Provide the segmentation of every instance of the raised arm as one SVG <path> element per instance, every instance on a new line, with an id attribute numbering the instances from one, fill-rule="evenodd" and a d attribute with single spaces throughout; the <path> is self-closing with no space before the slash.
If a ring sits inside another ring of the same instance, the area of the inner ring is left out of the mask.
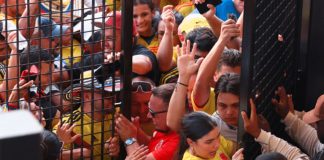
<path id="1" fill-rule="evenodd" d="M 210 87 L 209 83 L 213 77 L 214 73 L 215 73 L 217 64 L 220 59 L 222 53 L 227 43 L 230 41 L 231 37 L 234 37 L 239 36 L 240 32 L 238 27 L 239 26 L 235 24 L 235 21 L 230 19 L 230 20 L 225 21 L 222 25 L 221 33 L 219 38 L 218 40 L 206 57 L 203 61 L 198 72 L 197 79 L 195 85 L 193 89 L 193 102 L 196 106 L 201 108 L 202 107 L 208 102 L 209 98 L 210 91 Z"/>
<path id="2" fill-rule="evenodd" d="M 30 0 L 29 2 L 31 3 L 27 4 L 26 3 L 26 7 L 22 15 L 19 20 L 19 28 L 22 35 L 28 39 L 32 36 L 34 29 L 36 18 L 38 13 L 40 13 L 39 8 L 39 0 Z"/>
<path id="3" fill-rule="evenodd" d="M 197 47 L 196 43 L 195 45 L 194 43 L 192 51 L 190 54 L 190 41 L 188 40 L 186 45 L 184 42 L 182 49 L 182 53 L 178 47 L 178 61 L 177 65 L 179 72 L 179 77 L 178 82 L 176 88 L 173 93 L 169 104 L 169 107 L 167 115 L 167 124 L 169 128 L 177 132 L 180 130 L 182 117 L 183 117 L 185 113 L 185 109 L 186 95 L 187 93 L 189 80 L 191 76 L 192 75 L 196 73 L 203 59 L 201 58 L 195 63 L 194 57 Z"/>
<path id="4" fill-rule="evenodd" d="M 165 31 L 159 46 L 157 53 L 157 59 L 159 64 L 159 68 L 161 72 L 167 72 L 175 66 L 175 63 L 173 61 L 173 31 L 175 23 L 175 18 L 173 12 L 173 7 L 170 5 L 166 5 L 168 6 L 163 7 L 163 11 L 161 17 L 165 25 Z"/>
<path id="5" fill-rule="evenodd" d="M 292 137 L 304 150 L 311 157 L 315 157 L 316 153 L 324 149 L 324 145 L 320 142 L 318 137 L 317 132 L 314 128 L 307 124 L 302 120 L 297 117 L 297 115 L 294 115 L 291 109 L 291 107 L 289 107 L 289 98 L 287 97 L 285 89 L 283 87 L 279 87 L 277 91 L 277 93 L 280 99 L 279 101 L 272 99 L 273 103 L 276 107 L 275 109 L 278 114 L 283 120 L 283 121 L 286 126 L 286 128 L 288 135 Z M 324 102 L 324 95 L 322 95 L 323 100 Z"/>
<path id="6" fill-rule="evenodd" d="M 301 152 L 299 148 L 296 147 L 291 145 L 287 142 L 284 140 L 273 135 L 269 132 L 262 130 L 261 129 L 258 124 L 258 119 L 254 102 L 250 98 L 251 111 L 250 119 L 244 111 L 241 113 L 243 119 L 245 131 L 254 137 L 257 142 L 261 144 L 263 149 L 267 152 L 278 152 L 284 155 L 287 159 L 302 160 L 309 160 L 309 157 L 305 154 Z"/>
<path id="7" fill-rule="evenodd" d="M 220 37 L 221 31 L 221 26 L 223 22 L 222 20 L 218 18 L 215 14 L 216 11 L 215 6 L 211 5 L 213 4 L 208 4 L 207 6 L 209 9 L 206 13 L 202 14 L 206 19 L 210 26 L 213 32 L 216 37 Z M 226 44 L 227 47 L 239 50 L 241 45 L 241 34 L 238 36 L 233 36 Z M 242 25 L 243 27 L 243 15 L 242 13 L 239 19 L 236 24 L 237 24 L 240 26 Z M 205 2 L 205 0 L 195 0 L 195 3 L 201 3 Z M 243 29 L 242 27 L 239 29 Z"/>
<path id="8" fill-rule="evenodd" d="M 223 22 L 222 20 L 218 18 L 215 14 L 216 10 L 214 6 L 212 4 L 208 4 L 207 7 L 210 9 L 206 12 L 207 13 L 201 14 L 205 17 L 213 32 L 216 37 L 219 37 L 220 35 L 221 30 L 221 26 Z M 202 3 L 205 1 L 203 0 L 195 0 L 195 3 Z"/>
<path id="9" fill-rule="evenodd" d="M 8 42 L 11 49 L 10 57 L 8 61 L 8 67 L 5 77 L 4 75 L 5 80 L 0 84 L 0 90 L 1 98 L 5 101 L 7 96 L 6 91 L 9 91 L 8 95 L 10 95 L 11 92 L 10 92 L 14 87 L 15 85 L 19 83 L 19 79 L 18 79 L 17 75 L 19 71 L 19 67 L 18 66 L 19 62 L 17 50 L 17 45 L 16 47 L 17 42 L 15 42 L 17 38 L 17 32 L 10 32 L 8 36 Z"/>

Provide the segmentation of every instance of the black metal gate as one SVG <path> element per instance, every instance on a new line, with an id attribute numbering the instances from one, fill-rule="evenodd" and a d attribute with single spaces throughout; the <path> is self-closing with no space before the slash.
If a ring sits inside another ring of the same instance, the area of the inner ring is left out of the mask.
<path id="1" fill-rule="evenodd" d="M 298 12 L 300 6 L 299 1 L 283 0 L 275 0 L 271 1 L 265 0 L 254 0 L 245 2 L 243 45 L 243 54 L 241 78 L 241 85 L 240 106 L 241 110 L 249 110 L 248 98 L 254 98 L 257 106 L 257 112 L 263 115 L 270 123 L 272 133 L 280 137 L 287 139 L 288 137 L 285 133 L 283 125 L 280 123 L 279 118 L 274 111 L 274 107 L 271 103 L 271 99 L 275 96 L 275 91 L 279 85 L 283 85 L 291 94 L 295 86 L 297 79 L 297 72 L 299 24 Z M 245 159 L 254 159 L 260 152 L 260 146 L 256 143 L 252 137 L 244 135 L 244 131 L 242 119 L 240 121 L 239 134 L 245 148 Z"/>

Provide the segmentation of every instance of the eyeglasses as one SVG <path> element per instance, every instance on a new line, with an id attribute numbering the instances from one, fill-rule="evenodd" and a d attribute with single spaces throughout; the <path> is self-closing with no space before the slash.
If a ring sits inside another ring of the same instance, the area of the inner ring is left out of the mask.
<path id="1" fill-rule="evenodd" d="M 137 82 L 132 82 L 132 92 L 151 92 L 153 88 L 153 85 L 151 83 L 143 81 L 135 81 Z"/>
<path id="2" fill-rule="evenodd" d="M 163 113 L 167 112 L 167 110 L 159 111 L 157 112 L 153 111 L 150 107 L 149 109 L 149 113 L 153 116 L 151 117 L 156 117 L 157 114 Z"/>

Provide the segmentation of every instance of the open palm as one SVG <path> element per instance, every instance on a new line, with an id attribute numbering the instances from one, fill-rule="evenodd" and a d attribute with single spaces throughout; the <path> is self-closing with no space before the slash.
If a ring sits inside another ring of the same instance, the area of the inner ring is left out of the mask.
<path id="1" fill-rule="evenodd" d="M 197 47 L 196 43 L 194 43 L 192 51 L 190 53 L 190 42 L 188 39 L 187 43 L 184 42 L 182 46 L 183 46 L 181 50 L 178 46 L 178 60 L 177 64 L 179 73 L 179 75 L 185 76 L 189 76 L 197 72 L 200 65 L 203 59 L 204 58 L 199 58 L 196 63 L 194 58 L 197 48 Z"/>

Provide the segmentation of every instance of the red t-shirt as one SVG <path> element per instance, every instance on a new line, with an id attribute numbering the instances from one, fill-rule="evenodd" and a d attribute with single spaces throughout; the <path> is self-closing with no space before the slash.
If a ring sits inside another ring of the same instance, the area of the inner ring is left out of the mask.
<path id="1" fill-rule="evenodd" d="M 178 150 L 178 148 L 180 140 L 180 136 L 175 132 L 171 132 L 166 134 L 161 132 L 156 131 L 153 133 L 153 137 L 148 145 L 149 151 L 149 152 L 153 154 L 153 155 L 156 160 L 160 160 L 173 159 Z"/>

